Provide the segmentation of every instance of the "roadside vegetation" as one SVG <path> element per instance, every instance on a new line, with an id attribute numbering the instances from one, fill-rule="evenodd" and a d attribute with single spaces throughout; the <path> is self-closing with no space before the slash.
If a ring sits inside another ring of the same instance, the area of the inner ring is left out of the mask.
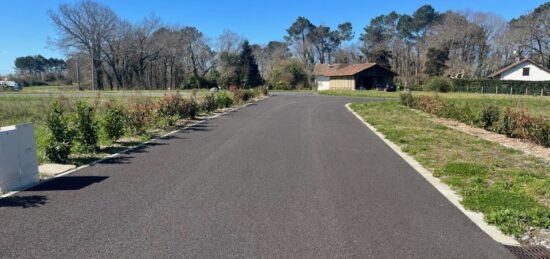
<path id="1" fill-rule="evenodd" d="M 199 93 L 193 92 L 183 95 L 176 91 L 166 93 L 161 97 L 143 95 L 121 96 L 103 96 L 97 93 L 95 97 L 65 97 L 61 95 L 41 96 L 37 97 L 24 95 L 16 96 L 0 96 L 0 126 L 32 122 L 35 126 L 38 153 L 40 163 L 48 162 L 65 163 L 81 165 L 122 150 L 186 125 L 191 121 L 222 109 L 238 106 L 267 94 L 263 88 L 258 88 L 251 90 L 222 91 L 215 93 Z"/>
<path id="2" fill-rule="evenodd" d="M 550 163 L 542 159 L 527 155 L 519 151 L 460 132 L 434 122 L 430 118 L 430 114 L 420 113 L 400 104 L 397 100 L 377 103 L 354 104 L 350 107 L 373 125 L 391 141 L 400 146 L 402 150 L 410 155 L 459 193 L 463 197 L 462 204 L 468 209 L 484 213 L 486 221 L 497 226 L 505 233 L 519 237 L 529 232 L 550 228 Z"/>
<path id="3" fill-rule="evenodd" d="M 466 93 L 445 93 L 418 91 L 414 91 L 411 93 L 415 96 L 424 96 L 439 97 L 453 102 L 458 105 L 467 106 L 471 109 L 474 114 L 479 114 L 485 106 L 490 105 L 496 106 L 503 110 L 507 108 L 516 109 L 524 109 L 526 113 L 532 116 L 541 116 L 550 118 L 550 97 L 545 97 L 526 95 L 492 94 Z M 361 91 L 339 91 L 330 90 L 317 92 L 321 95 L 339 96 L 360 97 L 371 97 L 400 98 L 400 92 L 386 92 L 373 90 Z"/>
<path id="4" fill-rule="evenodd" d="M 494 105 L 487 103 L 472 105 L 472 102 L 459 101 L 438 96 L 414 96 L 410 93 L 404 93 L 400 95 L 400 103 L 410 108 L 416 109 L 441 117 L 456 120 L 502 134 L 506 135 L 507 137 L 525 139 L 545 147 L 550 147 L 550 120 L 546 117 L 542 115 L 537 116 L 529 115 L 521 102 L 519 108 Z"/>

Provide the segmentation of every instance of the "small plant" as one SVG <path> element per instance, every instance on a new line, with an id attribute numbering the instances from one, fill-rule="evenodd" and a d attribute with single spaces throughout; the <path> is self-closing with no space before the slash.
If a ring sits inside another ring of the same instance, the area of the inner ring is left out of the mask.
<path id="1" fill-rule="evenodd" d="M 412 108 L 414 108 L 414 104 L 415 100 L 411 93 L 409 92 L 407 93 L 401 93 L 400 96 L 400 103 L 405 106 Z"/>
<path id="2" fill-rule="evenodd" d="M 178 107 L 178 113 L 181 119 L 182 118 L 195 118 L 197 114 L 199 108 L 197 103 L 194 98 L 182 98 Z"/>
<path id="3" fill-rule="evenodd" d="M 209 113 L 214 111 L 218 108 L 217 105 L 216 98 L 215 94 L 211 93 L 209 93 L 203 97 L 201 105 L 201 109 Z"/>
<path id="4" fill-rule="evenodd" d="M 498 121 L 500 117 L 500 110 L 497 106 L 489 105 L 484 107 L 480 116 L 480 118 L 481 126 L 485 129 L 491 129 Z"/>
<path id="5" fill-rule="evenodd" d="M 252 92 L 248 90 L 238 89 L 232 94 L 234 95 L 233 98 L 235 103 L 242 103 L 247 102 L 253 98 L 254 97 Z"/>
<path id="6" fill-rule="evenodd" d="M 124 111 L 126 125 L 128 132 L 134 135 L 140 135 L 145 133 L 147 126 L 151 121 L 152 113 L 154 105 L 147 99 L 141 100 L 132 98 L 131 102 L 128 106 Z"/>
<path id="7" fill-rule="evenodd" d="M 124 135 L 124 125 L 125 121 L 124 114 L 121 108 L 117 106 L 111 105 L 108 106 L 104 116 L 101 124 L 103 133 L 110 141 L 116 142 L 120 137 Z"/>
<path id="8" fill-rule="evenodd" d="M 224 92 L 219 92 L 216 96 L 216 102 L 218 107 L 221 108 L 228 108 L 232 106 L 234 101 L 233 99 L 227 92 L 223 91 Z"/>
<path id="9" fill-rule="evenodd" d="M 71 151 L 72 143 L 71 141 L 72 133 L 69 129 L 66 117 L 64 116 L 65 110 L 60 101 L 55 101 L 49 109 L 46 119 L 46 123 L 49 131 L 49 135 L 46 142 L 45 153 L 46 158 L 50 161 L 58 163 L 62 163 L 67 161 Z"/>
<path id="10" fill-rule="evenodd" d="M 174 94 L 165 94 L 159 103 L 158 111 L 161 116 L 165 116 L 167 117 L 177 115 L 179 114 L 179 110 L 178 110 L 181 104 L 182 96 L 178 93 Z"/>
<path id="11" fill-rule="evenodd" d="M 77 147 L 80 151 L 87 152 L 96 152 L 98 149 L 98 138 L 97 125 L 95 119 L 95 112 L 94 108 L 84 102 L 80 101 L 76 105 L 76 113 L 74 118 L 75 136 L 75 140 L 77 143 Z"/>
<path id="12" fill-rule="evenodd" d="M 429 79 L 424 88 L 425 91 L 441 92 L 445 93 L 451 91 L 451 86 L 450 82 L 446 79 L 441 77 L 433 77 Z"/>

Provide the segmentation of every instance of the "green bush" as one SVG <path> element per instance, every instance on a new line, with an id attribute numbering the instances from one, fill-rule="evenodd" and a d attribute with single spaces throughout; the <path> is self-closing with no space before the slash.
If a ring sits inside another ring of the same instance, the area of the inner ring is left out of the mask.
<path id="1" fill-rule="evenodd" d="M 225 91 L 223 91 L 216 94 L 216 102 L 218 107 L 221 108 L 228 108 L 232 106 L 234 101 L 233 102 L 233 98 Z"/>
<path id="2" fill-rule="evenodd" d="M 50 108 L 46 117 L 46 123 L 49 133 L 49 135 L 46 141 L 45 151 L 45 155 L 48 160 L 57 163 L 62 163 L 67 161 L 71 151 L 72 145 L 71 138 L 72 140 L 72 133 L 69 129 L 67 119 L 64 114 L 65 110 L 60 101 L 55 101 Z"/>
<path id="3" fill-rule="evenodd" d="M 528 115 L 524 110 L 514 111 L 508 108 L 501 116 L 495 128 L 497 132 L 512 138 L 516 138 L 527 139 L 545 147 L 550 147 L 550 127 L 549 122 L 542 118 L 535 118 Z"/>
<path id="4" fill-rule="evenodd" d="M 85 152 L 96 152 L 98 149 L 98 139 L 97 124 L 95 120 L 95 112 L 94 108 L 84 102 L 80 101 L 76 105 L 76 113 L 74 118 L 75 136 L 74 140 L 76 141 L 78 150 Z"/>
<path id="5" fill-rule="evenodd" d="M 411 91 L 422 91 L 424 90 L 422 86 L 423 85 L 417 84 L 413 84 L 407 87 L 407 89 L 409 89 Z"/>
<path id="6" fill-rule="evenodd" d="M 414 108 L 415 106 L 414 101 L 415 103 L 415 100 L 411 93 L 401 93 L 400 96 L 400 101 L 401 105 L 408 106 L 406 107 Z"/>
<path id="7" fill-rule="evenodd" d="M 451 86 L 450 82 L 446 79 L 441 77 L 433 77 L 428 80 L 428 81 L 424 87 L 424 90 L 427 91 L 439 92 L 443 92 L 443 93 L 451 91 Z"/>
<path id="8" fill-rule="evenodd" d="M 485 129 L 492 129 L 492 128 L 498 121 L 500 117 L 500 111 L 499 107 L 491 105 L 488 105 L 483 108 L 480 117 L 481 126 Z"/>
<path id="9" fill-rule="evenodd" d="M 209 93 L 202 98 L 201 109 L 202 110 L 209 113 L 214 111 L 218 108 L 216 100 L 216 97 L 214 93 Z"/>
<path id="10" fill-rule="evenodd" d="M 153 103 L 148 99 L 135 99 L 133 98 L 128 105 L 124 111 L 127 132 L 133 135 L 140 135 L 146 133 L 147 125 L 151 124 L 153 120 L 152 118 L 154 107 Z"/>
<path id="11" fill-rule="evenodd" d="M 242 103 L 247 102 L 253 98 L 254 98 L 253 92 L 249 90 L 237 89 L 233 94 L 234 103 Z"/>
<path id="12" fill-rule="evenodd" d="M 477 79 L 452 79 L 451 82 L 453 91 L 460 92 L 490 93 L 513 94 L 519 94 L 540 95 L 542 90 L 544 95 L 550 96 L 550 81 L 527 81 L 505 80 Z"/>
<path id="13" fill-rule="evenodd" d="M 115 142 L 124 135 L 124 127 L 125 121 L 124 114 L 121 108 L 117 106 L 111 105 L 107 107 L 107 108 L 104 114 L 103 118 L 101 122 L 101 128 L 104 135 L 111 141 Z"/>
<path id="14" fill-rule="evenodd" d="M 165 117 L 169 117 L 174 116 L 179 114 L 179 108 L 181 104 L 182 96 L 178 93 L 174 94 L 165 94 L 161 100 L 160 101 L 158 107 L 158 111 L 159 115 Z"/>
<path id="15" fill-rule="evenodd" d="M 194 98 L 182 98 L 180 104 L 178 108 L 178 113 L 181 119 L 182 118 L 195 118 L 197 114 L 199 108 L 197 103 Z"/>

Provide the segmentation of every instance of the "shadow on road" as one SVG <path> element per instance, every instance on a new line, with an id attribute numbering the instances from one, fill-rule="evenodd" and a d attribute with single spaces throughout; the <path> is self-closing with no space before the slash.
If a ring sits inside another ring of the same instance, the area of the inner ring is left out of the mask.
<path id="1" fill-rule="evenodd" d="M 25 208 L 38 207 L 42 205 L 45 205 L 47 200 L 48 200 L 46 196 L 40 195 L 33 195 L 29 196 L 13 196 L 0 199 L 0 208 L 3 207 L 18 207 Z"/>
<path id="2" fill-rule="evenodd" d="M 53 191 L 74 190 L 79 190 L 93 184 L 98 183 L 108 178 L 109 177 L 103 176 L 65 176 L 63 177 L 57 178 L 39 185 L 27 190 L 28 191 Z"/>
<path id="3" fill-rule="evenodd" d="M 208 123 L 202 123 L 188 128 L 185 130 L 186 132 L 197 131 L 205 131 L 203 132 L 212 131 L 211 126 L 208 125 Z"/>

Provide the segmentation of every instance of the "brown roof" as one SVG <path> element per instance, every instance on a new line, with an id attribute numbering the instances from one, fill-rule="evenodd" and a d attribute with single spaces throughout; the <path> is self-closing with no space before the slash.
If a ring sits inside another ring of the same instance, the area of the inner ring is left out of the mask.
<path id="1" fill-rule="evenodd" d="M 354 75 L 360 72 L 375 66 L 380 66 L 375 63 L 364 63 L 362 64 L 316 64 L 314 71 L 314 75 L 327 76 L 349 76 Z M 381 67 L 389 71 L 389 70 L 381 66 Z"/>
<path id="2" fill-rule="evenodd" d="M 550 71 L 546 68 L 530 59 L 523 59 L 521 60 L 520 60 L 507 66 L 488 76 L 489 78 L 493 78 L 499 76 L 503 73 L 525 62 L 527 62 L 531 63 L 541 69 L 549 73 L 550 73 Z"/>

